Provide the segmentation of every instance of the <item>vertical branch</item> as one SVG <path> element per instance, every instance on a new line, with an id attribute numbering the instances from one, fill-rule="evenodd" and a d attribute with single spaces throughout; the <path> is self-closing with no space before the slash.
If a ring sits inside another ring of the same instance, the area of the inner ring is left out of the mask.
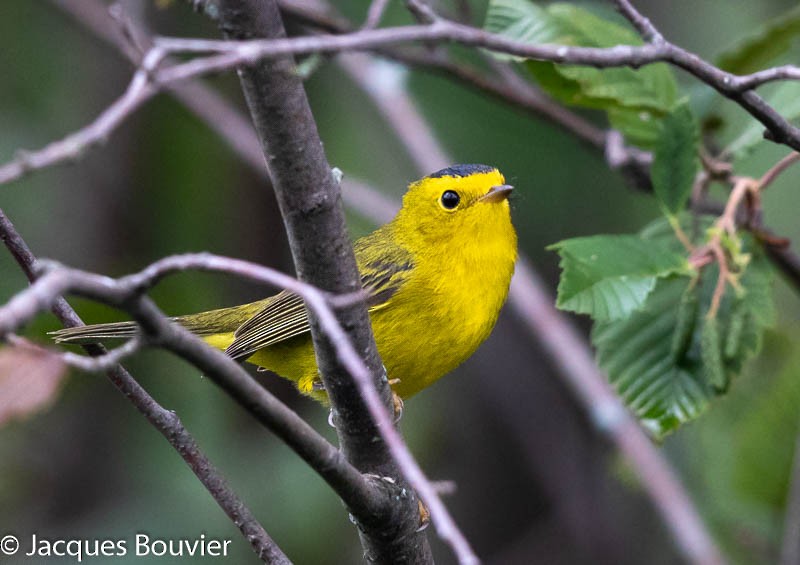
<path id="1" fill-rule="evenodd" d="M 288 56 L 263 61 L 251 67 L 238 69 L 242 86 L 264 153 L 285 223 L 298 277 L 324 290 L 342 294 L 361 290 L 360 277 L 346 227 L 339 188 L 333 177 L 323 149 L 301 80 L 297 75 L 293 58 Z M 320 373 L 331 403 L 339 438 L 345 457 L 363 472 L 392 478 L 410 497 L 387 497 L 386 512 L 381 516 L 358 516 L 362 543 L 369 559 L 380 562 L 406 561 L 419 563 L 432 562 L 426 536 L 418 531 L 419 519 L 416 496 L 405 482 L 385 442 L 372 418 L 354 380 L 341 364 L 331 343 L 322 331 L 315 316 L 311 315 L 311 329 Z M 219 26 L 227 38 L 244 39 L 259 37 L 271 39 L 286 37 L 276 0 L 217 0 L 206 5 L 206 13 L 216 13 Z M 367 312 L 362 303 L 338 310 L 338 319 L 369 368 L 382 403 L 387 410 L 391 404 L 391 392 L 378 355 Z"/>
<path id="2" fill-rule="evenodd" d="M 346 230 L 339 189 L 331 173 L 300 78 L 296 74 L 292 57 L 280 57 L 239 71 L 244 93 L 260 139 L 287 229 L 298 277 L 326 291 L 343 294 L 360 291 L 361 287 L 354 254 Z M 322 378 L 337 414 L 337 424 L 344 451 L 359 468 L 375 470 L 385 458 L 386 451 L 364 448 L 364 434 L 357 431 L 362 426 L 373 426 L 352 381 L 340 365 L 312 315 L 312 329 Z M 272 0 L 219 0 L 219 27 L 228 38 L 249 39 L 262 36 L 271 39 L 286 37 L 277 7 Z M 349 331 L 357 350 L 366 352 L 365 361 L 375 376 L 381 374 L 381 364 L 369 327 L 369 321 L 363 304 L 339 310 L 339 320 Z M 385 381 L 374 379 L 386 406 L 390 406 L 390 389 Z"/>

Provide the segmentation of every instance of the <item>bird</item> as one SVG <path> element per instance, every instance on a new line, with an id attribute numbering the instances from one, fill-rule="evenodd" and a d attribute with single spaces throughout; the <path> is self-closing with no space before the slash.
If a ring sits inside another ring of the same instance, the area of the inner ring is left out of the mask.
<path id="1" fill-rule="evenodd" d="M 354 242 L 354 249 L 376 344 L 395 396 L 405 400 L 438 380 L 469 358 L 492 331 L 508 294 L 517 256 L 517 240 L 508 199 L 513 189 L 496 167 L 477 164 L 458 164 L 440 170 L 410 184 L 395 219 Z M 326 404 L 327 396 L 316 365 L 307 310 L 301 297 L 286 290 L 253 303 L 171 318 L 214 347 L 224 350 L 233 359 L 249 362 L 294 382 L 300 392 Z M 134 337 L 139 330 L 135 322 L 115 322 L 52 331 L 56 343 L 81 344 Z"/>

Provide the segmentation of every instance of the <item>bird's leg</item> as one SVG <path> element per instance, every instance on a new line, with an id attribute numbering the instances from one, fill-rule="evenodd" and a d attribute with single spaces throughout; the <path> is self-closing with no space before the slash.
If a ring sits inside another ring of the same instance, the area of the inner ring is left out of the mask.
<path id="1" fill-rule="evenodd" d="M 404 403 L 403 399 L 392 389 L 393 403 L 394 412 L 395 420 L 395 424 L 400 421 L 403 413 Z M 391 386 L 399 383 L 401 379 L 390 379 L 387 383 Z"/>

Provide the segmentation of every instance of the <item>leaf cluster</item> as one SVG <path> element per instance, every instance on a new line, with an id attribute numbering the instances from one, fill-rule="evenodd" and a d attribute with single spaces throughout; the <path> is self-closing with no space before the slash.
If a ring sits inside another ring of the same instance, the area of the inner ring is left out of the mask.
<path id="1" fill-rule="evenodd" d="M 716 133 L 707 126 L 721 119 L 714 113 L 716 100 L 690 100 L 665 63 L 638 68 L 603 69 L 516 58 L 527 77 L 560 103 L 601 112 L 608 124 L 622 133 L 627 143 L 652 151 L 651 177 L 654 194 L 664 215 L 637 234 L 583 237 L 560 242 L 549 247 L 560 255 L 562 272 L 557 299 L 558 308 L 588 315 L 594 320 L 592 335 L 599 365 L 630 408 L 658 438 L 700 415 L 714 397 L 725 393 L 746 362 L 758 353 L 765 329 L 775 322 L 772 292 L 772 273 L 759 242 L 747 234 L 713 231 L 711 221 L 684 214 L 700 171 L 701 137 Z M 536 4 L 527 0 L 491 0 L 484 28 L 515 40 L 533 43 L 606 48 L 621 45 L 642 45 L 642 40 L 632 29 L 568 3 Z M 762 26 L 717 57 L 719 67 L 738 74 L 752 73 L 785 54 L 800 33 L 800 11 L 796 8 Z M 731 135 L 732 141 L 722 153 L 737 163 L 763 141 L 763 126 L 753 119 Z M 771 105 L 789 119 L 800 117 L 800 82 L 785 82 L 766 96 Z M 693 251 L 712 242 L 718 243 L 724 258 L 701 264 L 691 262 Z M 726 261 L 721 280 L 719 260 Z"/>

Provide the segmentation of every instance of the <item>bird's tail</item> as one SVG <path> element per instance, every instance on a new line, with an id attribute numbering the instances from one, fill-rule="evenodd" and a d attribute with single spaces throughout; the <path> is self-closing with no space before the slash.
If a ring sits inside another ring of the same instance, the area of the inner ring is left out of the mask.
<path id="1" fill-rule="evenodd" d="M 98 324 L 60 329 L 49 333 L 53 338 L 56 343 L 79 344 L 90 344 L 99 342 L 110 339 L 129 339 L 135 336 L 139 331 L 139 326 L 134 322 L 129 321 L 127 322 L 119 322 Z"/>
<path id="2" fill-rule="evenodd" d="M 233 332 L 243 323 L 267 304 L 270 299 L 266 299 L 248 304 L 189 315 L 169 318 L 174 322 L 179 324 L 202 338 L 213 346 L 224 349 L 233 338 Z M 57 343 L 78 344 L 78 345 L 96 343 L 107 340 L 126 339 L 134 338 L 140 330 L 136 322 L 126 321 L 122 322 L 105 323 L 61 329 L 49 333 Z M 219 340 L 215 339 L 219 335 Z"/>

